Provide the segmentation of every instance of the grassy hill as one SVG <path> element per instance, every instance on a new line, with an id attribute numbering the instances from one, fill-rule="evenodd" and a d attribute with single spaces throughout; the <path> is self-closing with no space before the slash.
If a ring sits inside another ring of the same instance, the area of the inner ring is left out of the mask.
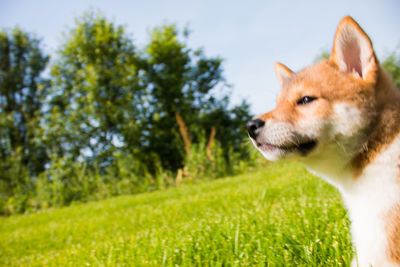
<path id="1" fill-rule="evenodd" d="M 348 225 L 348 220 L 339 195 L 335 189 L 309 174 L 299 165 L 292 163 L 283 163 L 270 166 L 258 172 L 155 192 L 117 198 L 45 211 L 38 214 L 20 215 L 7 218 L 0 218 L 0 264 L 8 266 L 96 266 L 100 265 L 109 266 L 338 266 L 349 265 L 352 253 Z"/>

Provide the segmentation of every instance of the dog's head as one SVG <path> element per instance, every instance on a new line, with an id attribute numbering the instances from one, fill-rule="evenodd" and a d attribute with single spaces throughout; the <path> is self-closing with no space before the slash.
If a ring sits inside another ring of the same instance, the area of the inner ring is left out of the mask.
<path id="1" fill-rule="evenodd" d="M 377 105 L 374 89 L 377 81 L 378 63 L 370 39 L 355 21 L 351 17 L 346 17 L 340 22 L 335 36 L 333 48 L 330 58 L 295 73 L 285 66 L 279 63 L 275 63 L 275 71 L 282 88 L 277 100 L 276 109 L 256 117 L 247 124 L 248 133 L 253 143 L 268 160 L 276 160 L 290 156 L 306 158 L 317 158 L 329 153 L 340 151 L 344 156 L 354 154 L 362 143 L 374 118 Z"/>

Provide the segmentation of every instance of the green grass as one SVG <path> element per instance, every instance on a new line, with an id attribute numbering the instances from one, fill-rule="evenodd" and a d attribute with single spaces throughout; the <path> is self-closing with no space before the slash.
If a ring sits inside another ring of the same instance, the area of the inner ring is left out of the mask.
<path id="1" fill-rule="evenodd" d="M 0 264 L 8 266 L 100 266 L 349 266 L 352 255 L 347 216 L 337 191 L 325 183 L 309 174 L 299 165 L 292 163 L 284 163 L 270 166 L 258 172 L 155 192 L 117 198 L 46 211 L 36 214 L 14 216 L 0 219 Z"/>

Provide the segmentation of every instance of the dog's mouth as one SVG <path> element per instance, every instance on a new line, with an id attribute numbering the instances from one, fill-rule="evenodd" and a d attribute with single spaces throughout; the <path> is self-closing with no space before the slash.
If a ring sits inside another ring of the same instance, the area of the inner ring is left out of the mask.
<path id="1" fill-rule="evenodd" d="M 256 142 L 257 147 L 264 152 L 275 150 L 279 150 L 287 152 L 291 152 L 296 151 L 300 152 L 300 154 L 305 155 L 315 148 L 317 144 L 317 140 L 310 140 L 296 144 L 290 145 L 275 145 L 267 143 L 262 143 Z"/>

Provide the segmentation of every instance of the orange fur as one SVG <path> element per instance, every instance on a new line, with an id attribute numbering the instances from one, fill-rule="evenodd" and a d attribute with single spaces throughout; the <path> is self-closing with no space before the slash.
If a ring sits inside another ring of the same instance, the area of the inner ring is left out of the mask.
<path id="1" fill-rule="evenodd" d="M 387 255 L 390 260 L 395 263 L 399 263 L 400 265 L 400 204 L 392 208 L 392 209 L 388 215 L 387 231 L 388 233 L 388 246 Z"/>
<path id="2" fill-rule="evenodd" d="M 278 81 L 282 84 L 284 79 L 292 75 L 293 73 L 293 71 L 291 70 L 286 66 L 281 63 L 278 62 L 274 64 L 274 69 L 277 75 L 278 79 Z"/>
<path id="3" fill-rule="evenodd" d="M 373 84 L 360 81 L 350 75 L 345 75 L 337 69 L 331 61 L 325 60 L 292 75 L 283 81 L 282 86 L 282 90 L 278 96 L 276 108 L 272 111 L 258 117 L 264 120 L 271 118 L 276 118 L 282 121 L 293 123 L 298 122 L 301 117 L 306 117 L 323 118 L 331 114 L 333 104 L 346 101 L 355 104 L 359 106 L 366 105 L 365 112 L 372 110 L 375 104 Z M 318 97 L 320 103 L 313 110 L 296 107 L 296 101 L 301 97 L 307 95 Z"/>

